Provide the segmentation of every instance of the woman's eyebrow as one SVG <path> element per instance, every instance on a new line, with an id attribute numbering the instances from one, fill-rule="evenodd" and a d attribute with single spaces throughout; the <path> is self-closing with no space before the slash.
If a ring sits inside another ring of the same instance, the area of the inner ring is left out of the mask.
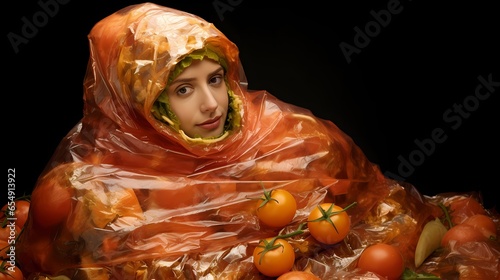
<path id="1" fill-rule="evenodd" d="M 210 72 L 208 76 L 212 76 L 212 75 L 216 74 L 221 71 L 224 71 L 223 67 L 221 66 L 219 67 L 215 70 L 211 72 Z"/>
<path id="2" fill-rule="evenodd" d="M 179 83 L 189 82 L 195 80 L 196 78 L 194 77 L 192 78 L 190 78 L 176 79 L 172 81 L 172 84 Z M 220 66 L 215 70 L 209 73 L 207 76 L 211 76 L 219 72 L 224 70 L 222 66 Z"/>
<path id="3" fill-rule="evenodd" d="M 181 83 L 189 82 L 197 79 L 195 78 L 197 77 L 194 77 L 192 78 L 176 79 L 172 81 L 172 84 Z"/>

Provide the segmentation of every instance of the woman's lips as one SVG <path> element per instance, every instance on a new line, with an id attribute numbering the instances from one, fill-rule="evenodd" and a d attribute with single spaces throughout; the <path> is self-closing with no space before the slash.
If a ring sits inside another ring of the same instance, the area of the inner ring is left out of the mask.
<path id="1" fill-rule="evenodd" d="M 220 120 L 221 116 L 219 116 L 217 117 L 212 119 L 204 122 L 200 124 L 198 124 L 198 126 L 204 129 L 211 130 L 218 128 L 220 124 Z"/>

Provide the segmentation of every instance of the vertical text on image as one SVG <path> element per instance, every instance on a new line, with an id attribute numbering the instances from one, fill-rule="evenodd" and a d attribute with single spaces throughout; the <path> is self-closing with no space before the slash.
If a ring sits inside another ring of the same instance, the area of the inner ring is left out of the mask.
<path id="1" fill-rule="evenodd" d="M 15 248 L 15 244 L 17 235 L 16 228 L 16 222 L 17 218 L 15 217 L 16 203 L 15 199 L 16 197 L 16 172 L 15 168 L 8 168 L 7 171 L 7 210 L 6 208 L 7 213 L 5 213 L 7 224 L 6 226 L 9 230 L 9 234 L 7 242 L 9 247 L 8 247 L 6 255 L 7 259 L 2 260 L 8 264 L 7 269 L 11 271 L 15 268 L 16 261 Z"/>

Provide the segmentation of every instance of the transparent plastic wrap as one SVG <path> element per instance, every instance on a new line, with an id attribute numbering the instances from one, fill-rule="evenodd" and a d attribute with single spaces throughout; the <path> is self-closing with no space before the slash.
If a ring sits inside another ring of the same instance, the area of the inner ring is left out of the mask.
<path id="1" fill-rule="evenodd" d="M 308 213 L 321 202 L 333 202 L 344 207 L 355 201 L 357 206 L 349 209 L 352 225 L 351 233 L 339 244 L 326 246 L 315 241 L 307 232 L 290 240 L 298 254 L 295 269 L 310 269 L 323 279 L 351 279 L 355 276 L 375 277 L 356 270 L 355 261 L 364 247 L 379 242 L 397 244 L 404 256 L 406 266 L 412 268 L 413 256 L 419 233 L 426 222 L 443 214 L 436 202 L 444 197 L 425 198 L 411 185 L 399 183 L 384 177 L 377 166 L 369 161 L 354 142 L 330 121 L 319 119 L 308 110 L 282 102 L 266 91 L 250 91 L 239 60 L 237 47 L 211 24 L 194 15 L 149 3 L 128 7 L 109 16 L 96 24 L 89 34 L 90 58 L 84 84 L 84 116 L 62 141 L 38 181 L 32 195 L 30 215 L 16 247 L 17 259 L 28 279 L 267 279 L 256 270 L 252 262 L 252 252 L 259 240 L 293 230 L 307 219 Z M 188 54 L 208 46 L 227 61 L 226 80 L 234 95 L 232 101 L 237 123 L 227 136 L 216 141 L 189 138 L 154 118 L 151 112 L 154 102 L 165 88 L 169 77 L 178 62 Z M 297 213 L 290 225 L 279 229 L 262 226 L 255 214 L 255 201 L 248 198 L 261 196 L 263 187 L 268 190 L 279 188 L 288 190 L 297 199 Z M 451 265 L 457 254 L 461 256 L 464 273 L 496 269 L 498 278 L 498 243 L 485 245 L 490 251 L 481 251 L 490 258 L 479 267 L 462 253 L 452 252 L 437 255 L 421 266 L 420 271 L 449 272 L 442 264 Z"/>

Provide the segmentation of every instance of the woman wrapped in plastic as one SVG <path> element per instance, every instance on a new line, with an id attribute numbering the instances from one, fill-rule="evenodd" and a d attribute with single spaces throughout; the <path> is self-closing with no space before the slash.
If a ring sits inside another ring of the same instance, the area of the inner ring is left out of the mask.
<path id="1" fill-rule="evenodd" d="M 296 270 L 306 264 L 323 279 L 346 278 L 365 273 L 355 269 L 355 260 L 363 248 L 371 243 L 383 242 L 397 245 L 405 258 L 406 266 L 412 267 L 415 245 L 424 223 L 439 215 L 440 209 L 421 195 L 410 185 L 404 185 L 384 177 L 377 166 L 370 162 L 352 140 L 330 121 L 319 119 L 308 110 L 282 102 L 266 91 L 249 91 L 237 47 L 213 25 L 194 15 L 149 3 L 127 7 L 98 22 L 89 34 L 90 58 L 84 84 L 84 116 L 63 140 L 40 178 L 32 194 L 30 217 L 17 244 L 17 258 L 24 272 L 32 278 L 57 276 L 80 279 L 265 279 L 254 267 L 251 252 L 259 240 L 292 230 L 305 221 L 310 210 L 320 203 L 329 201 L 344 206 L 356 201 L 356 206 L 348 210 L 353 229 L 342 243 L 328 247 L 303 235 L 295 237 L 295 246 L 302 246 L 297 255 Z M 260 223 L 255 214 L 255 201 L 248 198 L 261 196 L 264 189 L 287 189 L 297 199 L 297 212 L 292 222 L 284 228 L 272 228 Z"/>

